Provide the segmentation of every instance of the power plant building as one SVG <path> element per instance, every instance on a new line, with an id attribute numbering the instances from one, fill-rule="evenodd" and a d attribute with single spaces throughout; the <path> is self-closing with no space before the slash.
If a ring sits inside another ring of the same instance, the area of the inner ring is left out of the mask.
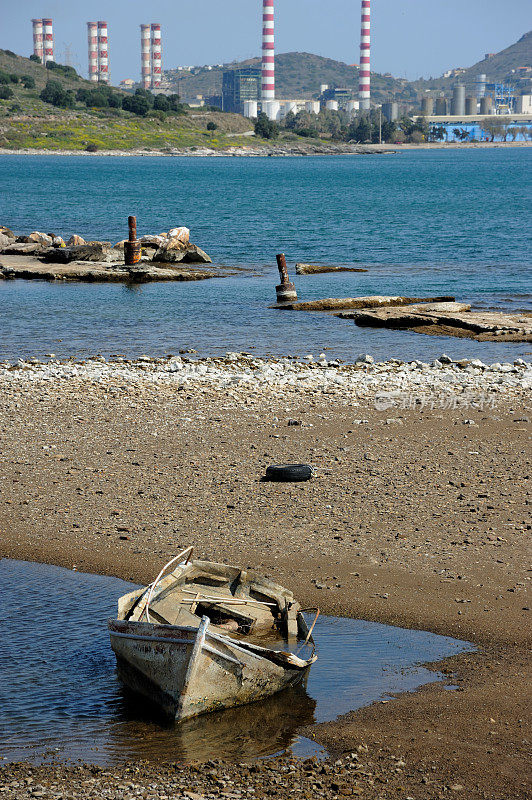
<path id="1" fill-rule="evenodd" d="M 231 70 L 224 70 L 222 77 L 222 110 L 240 114 L 244 113 L 244 103 L 247 101 L 260 101 L 260 92 L 262 71 L 260 67 L 249 66 Z"/>

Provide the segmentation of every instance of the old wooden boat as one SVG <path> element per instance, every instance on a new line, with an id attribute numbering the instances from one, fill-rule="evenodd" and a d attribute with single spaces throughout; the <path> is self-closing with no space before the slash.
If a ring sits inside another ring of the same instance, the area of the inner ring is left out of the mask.
<path id="1" fill-rule="evenodd" d="M 119 677 L 127 687 L 148 698 L 169 716 L 182 720 L 213 711 L 253 702 L 305 681 L 309 668 L 316 658 L 312 632 L 319 610 L 310 628 L 291 592 L 252 571 L 207 561 L 191 560 L 191 546 L 167 563 L 152 584 L 119 598 L 117 619 L 108 622 L 111 644 L 116 657 Z"/>

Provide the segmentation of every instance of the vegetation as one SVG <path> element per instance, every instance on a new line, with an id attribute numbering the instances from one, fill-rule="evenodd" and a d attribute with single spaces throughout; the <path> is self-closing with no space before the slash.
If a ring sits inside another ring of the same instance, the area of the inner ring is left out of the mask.
<path id="1" fill-rule="evenodd" d="M 274 139 L 278 137 L 279 133 L 279 125 L 274 121 L 269 120 L 269 119 L 265 113 L 260 113 L 255 124 L 255 135 L 264 139 Z"/>

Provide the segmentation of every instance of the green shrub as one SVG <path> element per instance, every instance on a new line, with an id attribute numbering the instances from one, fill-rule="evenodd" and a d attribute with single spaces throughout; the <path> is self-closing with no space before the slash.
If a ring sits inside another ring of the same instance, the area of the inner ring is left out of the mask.
<path id="1" fill-rule="evenodd" d="M 218 126 L 214 121 L 209 121 L 206 126 L 206 127 L 208 131 L 212 131 L 217 130 Z"/>
<path id="2" fill-rule="evenodd" d="M 32 76 L 28 75 L 24 75 L 21 77 L 21 81 L 26 89 L 31 89 L 35 88 L 35 80 Z"/>
<path id="3" fill-rule="evenodd" d="M 10 74 L 9 77 L 10 82 L 14 84 L 18 84 L 19 82 L 19 76 L 15 74 Z"/>
<path id="4" fill-rule="evenodd" d="M 5 85 L 9 84 L 10 80 L 9 79 L 9 75 L 3 71 L 0 71 L 0 84 L 4 84 Z"/>
<path id="5" fill-rule="evenodd" d="M 279 128 L 276 122 L 269 120 L 266 114 L 262 112 L 259 115 L 254 129 L 257 136 L 266 139 L 276 139 L 279 133 Z"/>
<path id="6" fill-rule="evenodd" d="M 5 100 L 10 99 L 13 97 L 13 93 L 12 89 L 8 86 L 2 85 L 0 85 L 0 100 Z"/>
<path id="7" fill-rule="evenodd" d="M 98 150 L 98 145 L 97 145 L 93 143 L 89 143 L 85 148 L 86 152 L 93 153 L 97 152 Z"/>
<path id="8" fill-rule="evenodd" d="M 33 62 L 41 64 L 42 63 L 40 57 L 35 54 L 31 54 L 29 57 L 29 60 L 33 61 Z"/>
<path id="9" fill-rule="evenodd" d="M 74 105 L 74 94 L 70 91 L 65 91 L 61 83 L 57 81 L 49 81 L 46 86 L 39 95 L 41 100 L 57 107 L 66 108 L 72 108 Z"/>
<path id="10" fill-rule="evenodd" d="M 136 93 L 135 95 L 124 97 L 122 104 L 123 109 L 139 116 L 146 116 L 150 108 L 147 98 L 145 96 Z"/>

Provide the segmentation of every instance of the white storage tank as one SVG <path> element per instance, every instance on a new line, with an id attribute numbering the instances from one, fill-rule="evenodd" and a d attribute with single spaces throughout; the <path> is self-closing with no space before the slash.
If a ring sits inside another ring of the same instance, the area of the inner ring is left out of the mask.
<path id="1" fill-rule="evenodd" d="M 319 114 L 320 110 L 320 101 L 316 101 L 312 100 L 314 101 L 307 101 L 305 104 L 305 110 L 310 113 Z"/>
<path id="2" fill-rule="evenodd" d="M 249 100 L 243 102 L 244 110 L 244 116 L 247 118 L 256 118 L 258 115 L 258 105 L 257 101 Z"/>
<path id="3" fill-rule="evenodd" d="M 280 117 L 280 105 L 279 101 L 273 100 L 266 100 L 262 102 L 262 110 L 268 117 L 272 121 L 278 121 Z"/>
<path id="4" fill-rule="evenodd" d="M 328 100 L 326 103 L 326 109 L 332 111 L 338 111 L 338 101 L 334 100 Z"/>
<path id="5" fill-rule="evenodd" d="M 350 115 L 354 115 L 359 109 L 360 104 L 359 101 L 355 100 L 348 100 L 346 105 L 346 109 L 347 111 Z"/>

